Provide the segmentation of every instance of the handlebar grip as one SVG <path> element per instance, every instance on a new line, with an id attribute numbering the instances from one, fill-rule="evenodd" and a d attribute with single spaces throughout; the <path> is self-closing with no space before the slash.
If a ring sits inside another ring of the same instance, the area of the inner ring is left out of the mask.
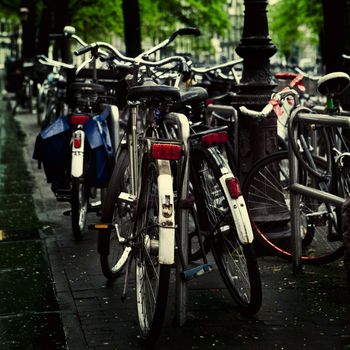
<path id="1" fill-rule="evenodd" d="M 201 33 L 199 29 L 194 27 L 184 27 L 186 28 L 182 28 L 177 31 L 177 34 L 182 36 L 183 35 L 188 35 L 199 36 Z"/>
<path id="2" fill-rule="evenodd" d="M 77 56 L 84 54 L 91 51 L 95 46 L 96 45 L 88 45 L 80 49 L 74 51 L 74 54 Z"/>
<path id="3" fill-rule="evenodd" d="M 181 28 L 172 33 L 168 40 L 168 42 L 167 44 L 171 43 L 179 34 L 181 36 L 186 35 L 190 35 L 199 36 L 200 34 L 200 32 L 198 28 L 192 27 L 183 27 L 185 28 Z"/>
<path id="4" fill-rule="evenodd" d="M 240 106 L 239 109 L 242 114 L 253 118 L 256 119 L 262 119 L 266 118 L 273 109 L 273 108 L 272 104 L 269 104 L 265 106 L 262 111 L 258 111 L 252 110 L 249 109 L 244 106 Z"/>

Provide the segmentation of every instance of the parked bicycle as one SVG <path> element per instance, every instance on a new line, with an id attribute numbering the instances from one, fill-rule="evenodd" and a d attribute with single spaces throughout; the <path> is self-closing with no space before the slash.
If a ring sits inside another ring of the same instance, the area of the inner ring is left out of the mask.
<path id="1" fill-rule="evenodd" d="M 193 218 L 199 218 L 199 228 L 208 232 L 214 257 L 224 281 L 242 312 L 250 314 L 257 312 L 261 304 L 261 287 L 259 271 L 252 245 L 253 236 L 246 207 L 237 181 L 215 145 L 228 140 L 214 129 L 190 134 L 189 122 L 185 115 L 167 111 L 180 102 L 180 92 L 177 86 L 157 85 L 152 79 L 152 69 L 173 62 L 178 64 L 178 78 L 174 81 L 187 80 L 190 75 L 186 61 L 182 57 L 176 56 L 155 62 L 125 57 L 108 43 L 96 42 L 77 52 L 79 54 L 100 48 L 107 50 L 117 59 L 131 63 L 134 69 L 134 79 L 127 96 L 130 110 L 126 132 L 109 186 L 102 212 L 102 223 L 93 226 L 99 230 L 99 250 L 103 272 L 107 278 L 118 277 L 125 267 L 125 280 L 128 280 L 132 261 L 135 259 L 136 295 L 141 336 L 149 343 L 153 343 L 158 337 L 165 313 L 171 268 L 178 253 L 179 271 L 176 281 L 177 288 L 183 299 L 177 301 L 180 318 L 185 314 L 185 281 L 212 269 L 207 261 L 192 269 L 187 262 L 188 212 L 192 207 Z M 190 92 L 184 99 L 187 103 L 198 97 L 197 93 Z M 188 192 L 194 193 L 195 201 L 191 204 Z M 144 74 L 140 76 L 142 66 L 147 67 Z M 205 261 L 207 251 L 202 254 Z"/>
<path id="2" fill-rule="evenodd" d="M 53 86 L 55 94 L 51 96 L 52 108 L 48 110 L 47 119 L 48 125 L 43 128 L 38 139 L 34 157 L 42 161 L 48 182 L 52 183 L 51 187 L 58 201 L 68 201 L 71 205 L 71 209 L 68 213 L 71 217 L 73 235 L 77 240 L 81 238 L 86 228 L 87 212 L 99 210 L 101 201 L 90 203 L 90 199 L 95 199 L 97 195 L 97 189 L 106 187 L 113 167 L 114 151 L 119 128 L 119 115 L 115 112 L 116 108 L 113 104 L 113 96 L 109 96 L 104 86 L 98 83 L 96 66 L 93 62 L 93 67 L 90 71 L 90 80 L 80 80 L 76 77 L 66 89 L 66 81 L 62 86 L 62 95 L 56 93 L 61 90 Z M 74 66 L 41 57 L 40 61 L 47 65 L 73 70 Z M 62 111 L 57 115 L 58 107 L 61 103 L 67 105 L 68 112 Z M 54 118 L 49 120 L 50 115 Z M 93 58 L 94 63 L 97 59 Z"/>
<path id="3" fill-rule="evenodd" d="M 348 176 L 344 166 L 347 153 L 347 146 L 337 126 L 347 126 L 348 119 L 337 116 L 312 114 L 310 109 L 303 107 L 295 107 L 291 114 L 288 127 L 289 133 L 288 144 L 290 153 L 283 152 L 270 155 L 258 162 L 249 173 L 243 187 L 243 193 L 247 201 L 258 239 L 266 246 L 272 248 L 275 253 L 291 258 L 296 249 L 296 242 L 301 241 L 300 249 L 302 262 L 309 263 L 326 263 L 341 257 L 343 253 L 343 246 L 341 240 L 341 219 L 338 207 L 342 205 L 344 197 L 348 197 Z M 322 78 L 318 84 L 319 91 L 330 98 L 342 92 L 349 82 L 349 77 L 341 73 L 333 73 Z M 274 109 L 270 103 L 260 112 L 248 110 L 242 107 L 241 112 L 249 116 L 257 118 L 264 118 Z M 282 100 L 289 94 L 296 96 L 292 89 L 283 93 L 275 94 Z M 322 132 L 322 137 L 317 138 L 305 137 L 305 130 L 309 136 L 316 131 Z M 291 245 L 291 235 L 294 231 L 294 244 Z M 316 125 L 316 127 L 306 128 L 307 124 Z M 303 122 L 296 124 L 297 119 Z M 298 159 L 298 163 L 294 160 L 294 156 Z M 309 143 L 313 140 L 319 143 Z"/>

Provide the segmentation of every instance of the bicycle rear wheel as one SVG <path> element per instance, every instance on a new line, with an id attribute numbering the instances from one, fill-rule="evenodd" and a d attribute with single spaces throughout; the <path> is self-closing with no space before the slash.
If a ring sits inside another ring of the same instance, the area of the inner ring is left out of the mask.
<path id="1" fill-rule="evenodd" d="M 287 152 L 279 152 L 268 156 L 258 162 L 249 173 L 243 185 L 243 194 L 248 206 L 252 223 L 255 230 L 256 238 L 263 246 L 267 247 L 274 253 L 286 258 L 291 258 L 290 194 L 288 189 L 289 181 L 289 161 Z M 343 247 L 342 242 L 329 240 L 330 232 L 336 230 L 330 218 L 336 216 L 335 208 L 326 206 L 323 202 L 302 195 L 300 205 L 301 219 L 300 235 L 302 239 L 302 262 L 318 264 L 331 262 L 341 257 L 343 253 Z M 314 186 L 314 179 L 307 174 L 304 170 L 300 170 L 300 176 L 303 185 Z M 314 160 L 318 169 L 324 170 L 327 164 L 320 158 L 315 156 Z"/>
<path id="2" fill-rule="evenodd" d="M 136 280 L 136 295 L 139 324 L 142 338 L 149 344 L 153 344 L 158 339 L 165 315 L 168 294 L 170 274 L 170 265 L 165 265 L 160 263 L 158 258 L 159 238 L 159 216 L 162 209 L 159 205 L 159 192 L 160 190 L 158 181 L 159 171 L 157 161 L 146 160 L 147 164 L 144 164 L 142 176 L 142 181 L 137 214 L 136 233 L 138 240 L 137 244 L 139 247 L 135 256 Z"/>
<path id="3" fill-rule="evenodd" d="M 194 176 L 198 175 L 198 180 L 192 183 L 199 184 L 199 188 L 195 189 L 196 202 L 203 204 L 197 207 L 200 215 L 200 223 L 207 226 L 210 231 L 210 240 L 212 252 L 222 278 L 228 290 L 238 306 L 240 312 L 247 314 L 254 314 L 259 311 L 262 301 L 262 292 L 260 274 L 259 269 L 254 251 L 253 243 L 242 243 L 239 238 L 241 228 L 235 220 L 233 216 L 222 184 L 220 180 L 223 174 L 223 166 L 219 165 L 218 160 L 222 156 L 213 150 L 198 150 L 192 153 L 195 171 Z"/>
<path id="4" fill-rule="evenodd" d="M 72 228 L 73 234 L 76 240 L 81 239 L 85 230 L 86 226 L 87 215 L 89 200 L 89 195 L 90 189 L 86 185 L 83 178 L 78 178 L 72 177 L 71 202 L 71 218 Z"/>
<path id="5" fill-rule="evenodd" d="M 100 262 L 102 271 L 105 277 L 109 279 L 114 279 L 120 275 L 128 259 L 131 249 L 126 244 L 126 240 L 131 237 L 133 225 L 133 210 L 132 203 L 125 202 L 118 199 L 121 192 L 130 194 L 130 180 L 131 176 L 130 174 L 128 153 L 126 149 L 123 149 L 117 159 L 115 165 L 106 193 L 102 210 L 101 223 L 111 223 L 116 228 L 111 231 L 100 230 L 98 233 L 98 251 L 100 255 Z"/>

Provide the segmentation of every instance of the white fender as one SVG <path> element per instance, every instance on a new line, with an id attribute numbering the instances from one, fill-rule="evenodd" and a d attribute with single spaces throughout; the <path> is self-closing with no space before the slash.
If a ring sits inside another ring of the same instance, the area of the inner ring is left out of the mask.
<path id="1" fill-rule="evenodd" d="M 175 244 L 175 212 L 173 190 L 173 181 L 170 168 L 170 162 L 166 160 L 157 160 L 159 169 L 158 182 L 159 208 L 159 264 L 174 264 Z"/>
<path id="2" fill-rule="evenodd" d="M 233 177 L 232 173 L 227 173 L 220 177 L 220 182 L 225 193 L 226 198 L 228 203 L 234 220 L 237 228 L 237 234 L 239 239 L 242 244 L 252 243 L 254 238 L 253 232 L 247 208 L 243 197 L 241 194 L 237 199 L 232 198 L 230 194 L 226 184 L 226 180 Z"/>
<path id="3" fill-rule="evenodd" d="M 83 175 L 84 152 L 85 132 L 82 130 L 77 130 L 73 132 L 72 147 L 72 152 L 71 171 L 71 175 L 74 177 L 79 177 Z"/>

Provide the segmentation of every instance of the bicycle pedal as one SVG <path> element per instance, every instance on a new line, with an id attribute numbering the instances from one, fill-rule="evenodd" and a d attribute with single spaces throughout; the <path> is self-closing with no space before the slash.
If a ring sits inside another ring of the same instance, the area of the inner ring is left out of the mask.
<path id="1" fill-rule="evenodd" d="M 118 201 L 119 200 L 122 202 L 131 204 L 135 202 L 136 200 L 136 196 L 128 193 L 122 192 L 121 192 L 118 197 Z"/>
<path id="2" fill-rule="evenodd" d="M 100 211 L 101 207 L 101 202 L 99 201 L 100 202 L 90 203 L 89 205 L 87 210 L 89 211 L 87 212 L 93 212 L 98 213 Z"/>
<path id="3" fill-rule="evenodd" d="M 190 280 L 197 277 L 201 276 L 207 273 L 212 271 L 212 264 L 210 263 L 206 263 L 192 268 L 184 271 L 182 273 L 182 278 L 186 281 Z"/>

